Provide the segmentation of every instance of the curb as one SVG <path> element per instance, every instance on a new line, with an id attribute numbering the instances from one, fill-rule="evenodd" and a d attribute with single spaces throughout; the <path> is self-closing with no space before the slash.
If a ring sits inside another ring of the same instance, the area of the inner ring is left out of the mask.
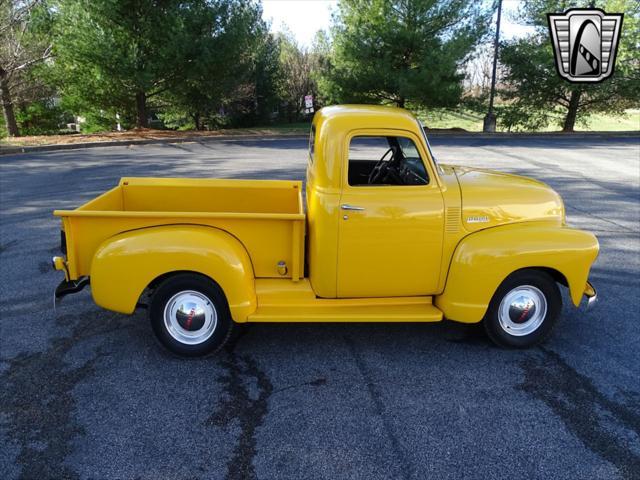
<path id="1" fill-rule="evenodd" d="M 307 138 L 307 134 L 289 134 L 275 135 L 271 134 L 269 135 L 224 135 L 205 137 L 180 137 L 168 139 L 117 140 L 113 141 L 90 142 L 54 145 L 20 146 L 0 147 L 0 156 L 15 154 L 46 151 L 67 150 L 90 148 L 118 146 L 161 144 L 198 143 L 217 141 L 242 140 L 273 140 L 278 139 Z"/>
<path id="2" fill-rule="evenodd" d="M 257 140 L 296 139 L 307 139 L 307 134 L 273 134 L 263 135 L 248 134 L 244 135 L 224 135 L 204 137 L 182 137 L 166 139 L 121 140 L 51 145 L 4 147 L 0 146 L 0 156 L 25 153 L 62 150 L 71 150 L 89 148 L 138 145 L 163 144 L 196 143 L 237 140 Z M 520 132 L 498 132 L 494 133 L 476 132 L 441 131 L 436 130 L 432 131 L 426 129 L 427 137 L 454 137 L 484 139 L 515 138 L 569 138 L 592 137 L 623 138 L 640 137 L 640 131 L 588 132 L 573 132 L 569 133 L 559 132 L 538 132 L 534 133 Z"/>

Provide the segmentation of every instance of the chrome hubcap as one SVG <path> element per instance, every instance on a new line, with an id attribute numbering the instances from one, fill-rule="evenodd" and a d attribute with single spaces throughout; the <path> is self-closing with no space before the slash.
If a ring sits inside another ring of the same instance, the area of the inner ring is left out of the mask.
<path id="1" fill-rule="evenodd" d="M 547 303 L 546 298 L 542 292 L 534 286 L 524 285 L 513 289 L 505 295 L 500 304 L 498 312 L 498 317 L 501 328 L 510 335 L 517 336 L 523 336 L 531 333 L 538 329 L 545 319 L 547 311 Z"/>
<path id="2" fill-rule="evenodd" d="M 199 344 L 211 337 L 217 325 L 217 313 L 215 307 L 208 297 L 199 292 L 189 290 L 178 292 L 166 303 L 164 311 L 164 321 L 166 329 L 173 338 L 181 343 L 192 345 Z"/>

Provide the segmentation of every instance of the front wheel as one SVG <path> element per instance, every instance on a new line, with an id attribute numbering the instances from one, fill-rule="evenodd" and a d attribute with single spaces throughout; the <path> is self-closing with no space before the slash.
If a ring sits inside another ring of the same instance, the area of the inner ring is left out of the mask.
<path id="1" fill-rule="evenodd" d="M 225 295 L 220 287 L 209 278 L 195 274 L 185 273 L 172 276 L 162 282 L 155 291 L 151 299 L 150 312 L 150 319 L 153 330 L 159 341 L 171 352 L 184 356 L 203 356 L 217 351 L 225 344 L 231 335 L 234 323 L 231 317 Z"/>
<path id="2" fill-rule="evenodd" d="M 483 321 L 485 329 L 489 337 L 493 342 L 502 347 L 523 348 L 529 347 L 544 341 L 549 335 L 560 314 L 562 306 L 562 298 L 558 287 L 554 279 L 545 272 L 533 270 L 522 270 L 514 273 L 505 279 L 492 298 Z"/>

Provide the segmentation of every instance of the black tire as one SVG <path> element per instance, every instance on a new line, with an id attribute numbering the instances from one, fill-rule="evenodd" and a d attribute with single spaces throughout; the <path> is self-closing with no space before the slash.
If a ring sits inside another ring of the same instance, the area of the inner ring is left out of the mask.
<path id="1" fill-rule="evenodd" d="M 489 338 L 499 346 L 507 348 L 527 348 L 540 343 L 547 339 L 558 319 L 562 309 L 562 299 L 560 291 L 556 282 L 549 274 L 538 270 L 520 270 L 507 277 L 498 288 L 493 297 L 483 320 L 485 330 Z M 516 307 L 510 310 L 509 294 L 512 298 L 519 299 L 523 298 L 517 292 L 532 292 L 532 299 L 539 299 L 541 293 L 544 297 L 544 302 L 537 302 L 541 305 L 537 308 L 535 301 L 532 308 L 530 302 L 523 310 Z M 505 296 L 507 301 L 501 315 L 501 304 Z M 545 305 L 546 301 L 546 314 L 542 315 Z"/>
<path id="2" fill-rule="evenodd" d="M 219 285 L 208 277 L 191 273 L 180 273 L 167 278 L 159 284 L 152 296 L 149 311 L 152 328 L 159 342 L 170 351 L 181 356 L 196 357 L 214 353 L 224 346 L 232 334 L 234 327 L 225 295 Z M 193 306 L 185 319 L 184 308 L 180 309 L 179 305 Z M 175 315 L 171 316 L 172 308 L 176 308 Z M 188 302 L 193 299 L 198 299 L 199 303 Z M 165 321 L 165 308 L 169 310 Z"/>

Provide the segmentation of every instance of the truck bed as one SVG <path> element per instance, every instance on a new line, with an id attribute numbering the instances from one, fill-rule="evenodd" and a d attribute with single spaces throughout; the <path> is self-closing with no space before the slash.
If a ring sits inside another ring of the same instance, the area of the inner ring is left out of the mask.
<path id="1" fill-rule="evenodd" d="M 90 275 L 91 263 L 96 250 L 106 240 L 122 232 L 165 225 L 185 224 L 211 226 L 226 231 L 238 239 L 247 250 L 252 262 L 256 278 L 290 278 L 297 280 L 303 276 L 305 222 L 300 181 L 149 178 L 122 178 L 117 186 L 74 210 L 55 210 L 54 215 L 61 217 L 66 240 L 67 262 L 71 279 Z M 287 275 L 279 275 L 277 268 L 278 261 L 285 261 L 288 267 Z"/>

